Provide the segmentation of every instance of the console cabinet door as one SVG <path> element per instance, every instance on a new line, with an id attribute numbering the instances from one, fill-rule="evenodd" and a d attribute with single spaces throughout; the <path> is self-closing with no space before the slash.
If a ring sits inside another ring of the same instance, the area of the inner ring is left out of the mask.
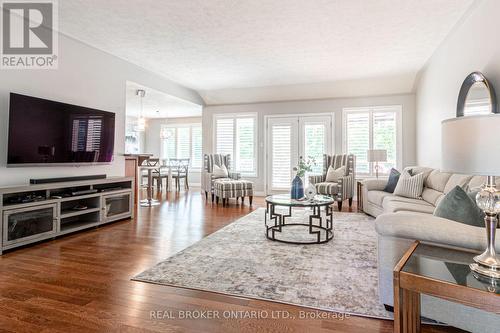
<path id="1" fill-rule="evenodd" d="M 103 196 L 102 199 L 103 200 L 102 205 L 103 214 L 102 218 L 104 223 L 114 221 L 119 219 L 126 218 L 131 216 L 132 206 L 132 192 L 124 192 L 126 193 L 112 194 Z"/>
<path id="2" fill-rule="evenodd" d="M 43 239 L 56 233 L 57 229 L 57 205 L 54 204 L 29 207 L 20 209 L 5 210 L 3 214 L 3 233 L 2 237 L 3 241 L 3 247 L 19 243 L 36 241 L 38 239 Z"/>

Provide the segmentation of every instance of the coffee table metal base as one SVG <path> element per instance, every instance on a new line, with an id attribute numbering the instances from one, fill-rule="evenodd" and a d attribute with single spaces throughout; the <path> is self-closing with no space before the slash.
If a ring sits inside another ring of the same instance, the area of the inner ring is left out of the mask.
<path id="1" fill-rule="evenodd" d="M 265 215 L 266 237 L 271 240 L 284 243 L 300 245 L 303 244 L 320 244 L 328 242 L 334 237 L 333 230 L 333 208 L 329 205 L 325 206 L 325 222 L 323 226 L 323 218 L 321 215 L 321 206 L 312 206 L 313 213 L 309 217 L 309 223 L 286 223 L 286 218 L 292 217 L 292 207 L 288 206 L 288 213 L 284 214 L 277 213 L 275 209 L 277 205 L 269 202 L 267 202 Z M 310 235 L 316 235 L 316 241 L 296 241 L 276 238 L 276 233 L 282 233 L 283 230 L 295 226 L 306 226 Z M 271 225 L 268 225 L 268 220 L 275 223 Z M 319 223 L 317 224 L 313 224 L 316 219 Z"/>

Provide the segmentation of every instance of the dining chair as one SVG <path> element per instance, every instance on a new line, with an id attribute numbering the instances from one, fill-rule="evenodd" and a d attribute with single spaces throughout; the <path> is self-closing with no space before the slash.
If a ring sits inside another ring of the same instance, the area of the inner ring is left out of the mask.
<path id="1" fill-rule="evenodd" d="M 184 178 L 184 188 L 189 191 L 189 184 L 188 179 L 190 159 L 186 158 L 187 159 L 169 159 L 169 166 L 172 171 L 172 177 L 175 181 L 175 186 L 177 191 L 180 191 L 180 180 Z"/>

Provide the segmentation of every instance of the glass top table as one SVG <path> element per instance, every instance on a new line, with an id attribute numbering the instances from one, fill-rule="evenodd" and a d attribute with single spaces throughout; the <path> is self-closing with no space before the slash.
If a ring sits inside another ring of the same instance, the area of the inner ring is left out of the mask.
<path id="1" fill-rule="evenodd" d="M 304 207 L 321 206 L 332 205 L 335 201 L 334 199 L 328 196 L 322 195 L 315 195 L 312 200 L 306 199 L 296 200 L 298 199 L 291 199 L 290 194 L 277 194 L 266 197 L 266 202 L 281 206 Z"/>
<path id="2" fill-rule="evenodd" d="M 423 243 L 416 241 L 404 255 L 394 269 L 394 332 L 420 332 L 420 322 L 421 294 L 425 294 L 452 302 L 481 309 L 485 311 L 500 314 L 500 280 L 483 277 L 470 270 L 469 264 L 474 262 L 473 257 L 479 253 L 472 250 L 449 248 Z"/>
<path id="3" fill-rule="evenodd" d="M 333 239 L 333 209 L 331 205 L 336 201 L 333 198 L 322 195 L 317 195 L 311 200 L 305 199 L 301 200 L 291 199 L 290 194 L 279 194 L 266 197 L 266 212 L 265 216 L 266 236 L 269 240 L 292 244 L 320 244 L 325 243 Z M 309 208 L 296 211 L 292 218 L 292 208 Z M 310 210 L 312 214 L 308 214 Z M 322 214 L 322 207 L 324 211 Z"/>
<path id="4" fill-rule="evenodd" d="M 469 264 L 474 262 L 473 257 L 479 254 L 472 251 L 458 250 L 435 246 L 423 243 L 421 242 L 406 262 L 401 271 L 418 275 L 462 286 L 492 293 L 500 295 L 500 280 L 484 278 L 469 269 Z"/>

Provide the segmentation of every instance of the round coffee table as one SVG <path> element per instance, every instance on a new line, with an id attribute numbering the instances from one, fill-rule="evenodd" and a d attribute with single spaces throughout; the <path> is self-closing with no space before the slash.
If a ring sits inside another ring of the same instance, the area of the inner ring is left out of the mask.
<path id="1" fill-rule="evenodd" d="M 333 198 L 322 195 L 317 195 L 311 200 L 299 200 L 291 199 L 289 194 L 279 194 L 266 197 L 266 212 L 265 216 L 266 236 L 269 240 L 292 244 L 319 244 L 329 242 L 333 237 L 333 209 L 331 205 L 336 201 Z M 292 207 L 312 208 L 312 213 L 309 217 L 309 223 L 301 223 L 297 222 L 287 223 L 286 218 L 292 217 Z M 287 238 L 284 231 L 292 228 L 296 229 L 301 226 L 306 226 L 302 232 L 308 232 L 308 235 L 312 235 L 312 239 L 304 240 L 294 240 Z M 276 206 L 288 207 L 288 212 L 283 214 L 276 211 Z M 324 223 L 321 214 L 321 207 L 325 207 L 325 211 L 326 217 Z M 276 233 L 283 237 L 277 238 Z M 268 219 L 270 223 L 268 226 Z M 316 219 L 317 223 L 314 223 Z"/>

